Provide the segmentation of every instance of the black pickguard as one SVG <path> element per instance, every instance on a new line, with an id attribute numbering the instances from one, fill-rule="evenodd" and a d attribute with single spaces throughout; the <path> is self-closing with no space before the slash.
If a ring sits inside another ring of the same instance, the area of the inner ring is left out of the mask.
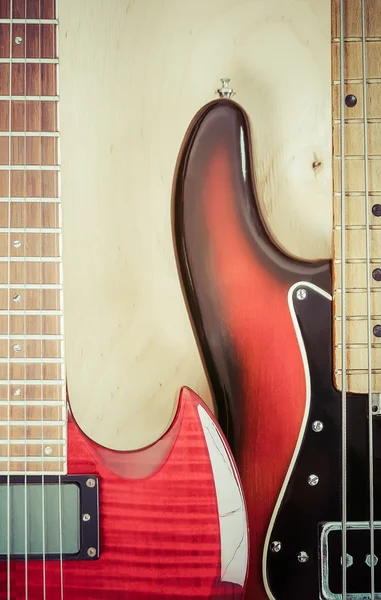
<path id="1" fill-rule="evenodd" d="M 332 330 L 331 301 L 307 287 L 307 299 L 298 300 L 294 291 L 294 306 L 305 347 L 309 366 L 311 386 L 311 399 L 309 416 L 299 453 L 284 496 L 272 529 L 267 557 L 267 579 L 273 597 L 277 600 L 317 600 L 321 599 L 319 546 L 320 528 L 325 522 L 341 522 L 341 394 L 332 385 Z M 368 396 L 347 394 L 347 440 L 348 521 L 369 521 L 368 414 Z M 364 594 L 361 599 L 370 598 L 370 569 L 365 560 L 370 551 L 370 540 L 369 531 L 349 532 L 347 553 L 353 557 L 353 563 L 347 570 L 348 594 Z M 381 417 L 372 417 L 374 436 L 374 491 L 375 521 L 381 521 Z M 329 589 L 341 599 L 341 531 L 330 533 L 329 570 Z M 375 553 L 379 560 L 375 568 L 377 598 L 381 598 L 381 532 L 375 531 Z M 308 485 L 308 477 L 312 474 L 319 476 L 319 483 L 315 486 Z M 312 424 L 317 420 L 323 422 L 323 429 L 320 433 L 313 430 Z M 278 553 L 271 550 L 271 541 L 281 541 L 281 549 Z M 299 562 L 298 556 L 301 551 L 307 552 L 309 559 L 304 563 Z"/>

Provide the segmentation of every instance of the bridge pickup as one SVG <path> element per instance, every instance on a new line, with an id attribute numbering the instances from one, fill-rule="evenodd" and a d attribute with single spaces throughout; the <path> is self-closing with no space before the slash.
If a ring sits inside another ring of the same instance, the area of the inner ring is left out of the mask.
<path id="1" fill-rule="evenodd" d="M 77 475 L 51 476 L 45 475 L 43 479 L 39 476 L 11 476 L 8 483 L 7 477 L 0 476 L 0 560 L 6 560 L 10 554 L 11 559 L 25 560 L 26 554 L 28 560 L 41 560 L 44 556 L 46 560 L 59 560 L 61 556 L 65 560 L 93 560 L 99 557 L 98 479 L 93 475 Z"/>
<path id="2" fill-rule="evenodd" d="M 369 522 L 347 522 L 347 555 L 346 559 L 347 571 L 347 591 L 346 600 L 371 600 L 370 581 L 371 570 L 370 541 L 370 529 Z M 322 524 L 320 530 L 320 574 L 321 596 L 322 600 L 342 600 L 342 541 L 341 537 L 342 527 L 342 522 L 329 522 Z M 375 600 L 381 600 L 381 522 L 375 522 L 375 585 L 376 591 Z"/>

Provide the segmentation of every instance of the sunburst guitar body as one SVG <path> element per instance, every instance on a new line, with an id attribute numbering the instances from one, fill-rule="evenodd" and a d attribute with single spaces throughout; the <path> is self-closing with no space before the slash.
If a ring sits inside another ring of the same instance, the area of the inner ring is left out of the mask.
<path id="1" fill-rule="evenodd" d="M 335 166 L 334 261 L 309 263 L 287 257 L 271 238 L 259 210 L 260 181 L 255 180 L 249 119 L 244 110 L 230 97 L 226 86 L 219 91 L 222 97 L 204 106 L 195 116 L 187 132 L 179 156 L 173 189 L 173 233 L 179 273 L 187 306 L 220 421 L 235 456 L 244 487 L 249 515 L 251 556 L 247 592 L 247 600 L 355 600 L 380 598 L 381 436 L 379 394 L 367 395 L 366 243 L 367 212 L 373 228 L 368 262 L 371 266 L 371 348 L 378 353 L 380 302 L 377 263 L 380 247 L 377 228 L 381 205 L 369 194 L 370 204 L 364 201 L 363 180 L 355 177 L 356 160 L 361 152 L 357 145 L 347 169 L 346 194 L 340 194 L 340 173 Z M 346 323 L 347 361 L 346 396 L 342 395 L 342 363 L 341 242 L 342 195 L 347 204 L 346 263 Z M 373 355 L 373 392 L 379 392 L 379 354 Z M 350 105 L 355 106 L 349 85 L 346 89 L 347 131 L 351 131 Z M 381 176 L 372 176 L 369 191 L 376 195 Z M 339 155 L 338 143 L 333 150 Z"/>

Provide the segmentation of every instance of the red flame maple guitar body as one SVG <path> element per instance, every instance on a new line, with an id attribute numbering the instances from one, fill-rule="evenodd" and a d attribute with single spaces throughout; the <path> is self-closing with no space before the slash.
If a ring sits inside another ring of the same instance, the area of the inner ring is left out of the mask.
<path id="1" fill-rule="evenodd" d="M 290 289 L 298 281 L 310 282 L 329 290 L 330 268 L 326 263 L 308 264 L 289 259 L 271 241 L 259 212 L 253 172 L 249 123 L 244 111 L 231 99 L 219 99 L 203 107 L 194 118 L 188 130 L 179 156 L 173 191 L 173 228 L 178 266 L 189 313 L 216 404 L 218 417 L 233 451 L 242 480 L 248 508 L 251 556 L 247 592 L 247 600 L 264 600 L 268 598 L 262 572 L 262 558 L 269 524 L 294 454 L 305 414 L 306 400 L 306 380 L 302 357 L 290 311 L 288 298 Z"/>
<path id="2" fill-rule="evenodd" d="M 27 563 L 22 556 L 0 562 L 0 600 L 112 600 L 221 599 L 232 600 L 243 598 L 248 560 L 248 541 L 245 505 L 238 476 L 226 442 L 209 410 L 189 388 L 182 388 L 177 413 L 169 430 L 152 446 L 134 452 L 115 452 L 96 445 L 84 435 L 72 418 L 68 428 L 68 470 L 70 477 L 83 476 L 91 480 L 92 493 L 97 495 L 97 502 L 92 504 L 94 514 L 88 509 L 80 514 L 81 541 L 90 535 L 85 530 L 93 527 L 93 536 L 99 536 L 95 556 L 87 556 L 88 547 L 80 548 L 83 556 L 51 560 L 46 556 L 45 563 L 29 555 Z M 52 483 L 47 475 L 44 484 Z"/>

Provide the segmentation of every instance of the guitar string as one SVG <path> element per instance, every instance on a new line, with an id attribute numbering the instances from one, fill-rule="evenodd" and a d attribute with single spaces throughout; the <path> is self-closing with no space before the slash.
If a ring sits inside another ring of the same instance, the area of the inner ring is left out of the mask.
<path id="1" fill-rule="evenodd" d="M 46 523 L 45 494 L 45 485 L 44 422 L 44 406 L 43 402 L 44 398 L 43 383 L 44 374 L 43 363 L 43 343 L 42 339 L 43 331 L 43 320 L 42 305 L 43 301 L 42 280 L 44 272 L 42 268 L 43 249 L 42 240 L 42 202 L 43 188 L 42 165 L 42 65 L 41 61 L 42 53 L 42 49 L 41 38 L 42 34 L 41 13 L 41 0 L 38 0 L 38 42 L 39 48 L 38 55 L 39 69 L 38 67 L 39 124 L 39 134 L 38 143 L 40 164 L 39 175 L 39 219 L 40 223 L 39 242 L 40 252 L 39 271 L 40 291 L 39 295 L 40 313 L 40 354 L 41 358 L 40 367 L 40 378 L 41 422 L 41 494 L 42 528 L 42 566 L 43 588 L 43 600 L 46 600 Z"/>
<path id="2" fill-rule="evenodd" d="M 364 126 L 363 130 L 364 138 L 364 167 L 365 189 L 366 241 L 366 276 L 367 298 L 367 344 L 368 366 L 368 442 L 369 464 L 369 517 L 370 539 L 371 575 L 371 600 L 375 600 L 375 567 L 374 563 L 375 549 L 374 522 L 374 462 L 373 423 L 372 400 L 373 396 L 372 391 L 372 340 L 371 317 L 371 290 L 370 237 L 369 208 L 369 177 L 368 154 L 368 128 L 367 105 L 367 70 L 366 37 L 365 0 L 361 0 L 362 44 L 363 96 L 363 114 Z"/>
<path id="3" fill-rule="evenodd" d="M 26 208 L 27 186 L 26 175 L 27 153 L 27 140 L 26 136 L 27 126 L 26 120 L 27 108 L 27 49 L 27 26 L 26 22 L 27 16 L 27 0 L 24 0 L 24 14 L 25 18 L 24 29 L 24 38 L 22 42 L 24 51 L 24 145 L 24 187 L 23 210 L 24 233 L 23 240 L 24 268 L 24 290 L 22 300 L 24 304 L 24 317 L 23 321 L 24 331 L 24 344 L 22 349 L 25 358 L 24 369 L 24 385 L 23 389 L 24 397 L 24 436 L 25 440 L 24 451 L 25 457 L 24 492 L 24 514 L 25 554 L 24 558 L 25 562 L 25 600 L 28 600 L 28 495 L 27 462 L 27 392 L 26 378 L 27 364 L 26 360 L 27 354 L 26 329 L 26 304 L 27 300 L 26 285 Z"/>
<path id="4" fill-rule="evenodd" d="M 7 319 L 8 339 L 10 335 L 10 288 L 10 227 L 12 182 L 11 173 L 11 156 L 12 148 L 11 144 L 12 136 L 12 103 L 11 99 L 12 95 L 12 58 L 13 54 L 12 50 L 13 28 L 13 0 L 10 0 L 9 9 L 10 24 L 9 27 L 9 54 L 10 58 L 9 71 L 9 103 L 8 107 L 9 111 L 8 118 L 9 131 L 8 150 L 9 155 L 8 158 L 9 165 L 8 182 L 8 213 L 7 218 L 8 226 L 7 255 L 8 253 L 7 278 L 8 283 L 7 296 L 7 304 L 8 310 Z M 7 447 L 8 454 L 7 483 L 7 600 L 11 600 L 11 532 L 10 479 L 10 441 L 11 437 L 10 418 L 10 377 L 11 373 L 10 366 L 10 345 L 8 342 L 8 349 L 7 354 L 8 358 L 7 367 Z"/>
<path id="5" fill-rule="evenodd" d="M 61 600 L 64 600 L 63 558 L 63 534 L 62 511 L 62 481 L 61 470 L 64 463 L 63 461 L 59 463 L 58 488 L 59 535 L 60 551 L 60 590 Z M 54 203 L 54 216 L 55 230 L 57 231 L 62 225 L 61 209 L 60 170 L 57 174 L 57 192 L 58 200 L 57 207 Z M 59 24 L 53 26 L 54 36 L 54 57 L 59 59 Z M 59 137 L 53 137 L 54 147 L 54 164 L 60 166 Z M 60 234 L 55 233 L 55 255 L 62 258 L 62 240 Z M 53 131 L 59 131 L 59 100 L 55 103 Z M 55 300 L 56 307 L 63 312 L 63 294 L 61 290 L 57 290 Z M 59 22 L 59 0 L 52 0 L 54 13 L 53 17 Z M 57 63 L 55 74 L 55 83 L 56 87 L 55 94 L 59 98 L 59 67 Z M 57 341 L 57 356 L 64 360 L 63 341 Z M 66 423 L 66 405 L 60 406 L 60 420 Z M 59 397 L 60 401 L 67 399 L 64 395 L 65 385 L 60 386 L 60 392 Z M 59 457 L 64 458 L 66 451 L 65 444 L 60 445 Z M 59 282 L 62 286 L 63 280 L 62 271 L 62 263 L 59 263 L 61 267 L 59 271 Z M 63 335 L 63 318 L 59 317 L 60 325 L 59 333 Z M 64 380 L 64 365 L 60 366 L 60 380 Z"/>
<path id="6" fill-rule="evenodd" d="M 345 57 L 344 40 L 344 8 L 345 0 L 340 0 L 340 142 L 341 164 L 341 280 L 342 348 L 342 398 L 341 415 L 342 437 L 341 443 L 342 495 L 341 501 L 342 519 L 342 599 L 347 600 L 347 471 L 347 367 L 346 344 L 346 239 L 345 232 L 346 216 L 345 193 L 345 129 L 344 125 L 345 121 L 345 82 L 344 61 Z"/>

